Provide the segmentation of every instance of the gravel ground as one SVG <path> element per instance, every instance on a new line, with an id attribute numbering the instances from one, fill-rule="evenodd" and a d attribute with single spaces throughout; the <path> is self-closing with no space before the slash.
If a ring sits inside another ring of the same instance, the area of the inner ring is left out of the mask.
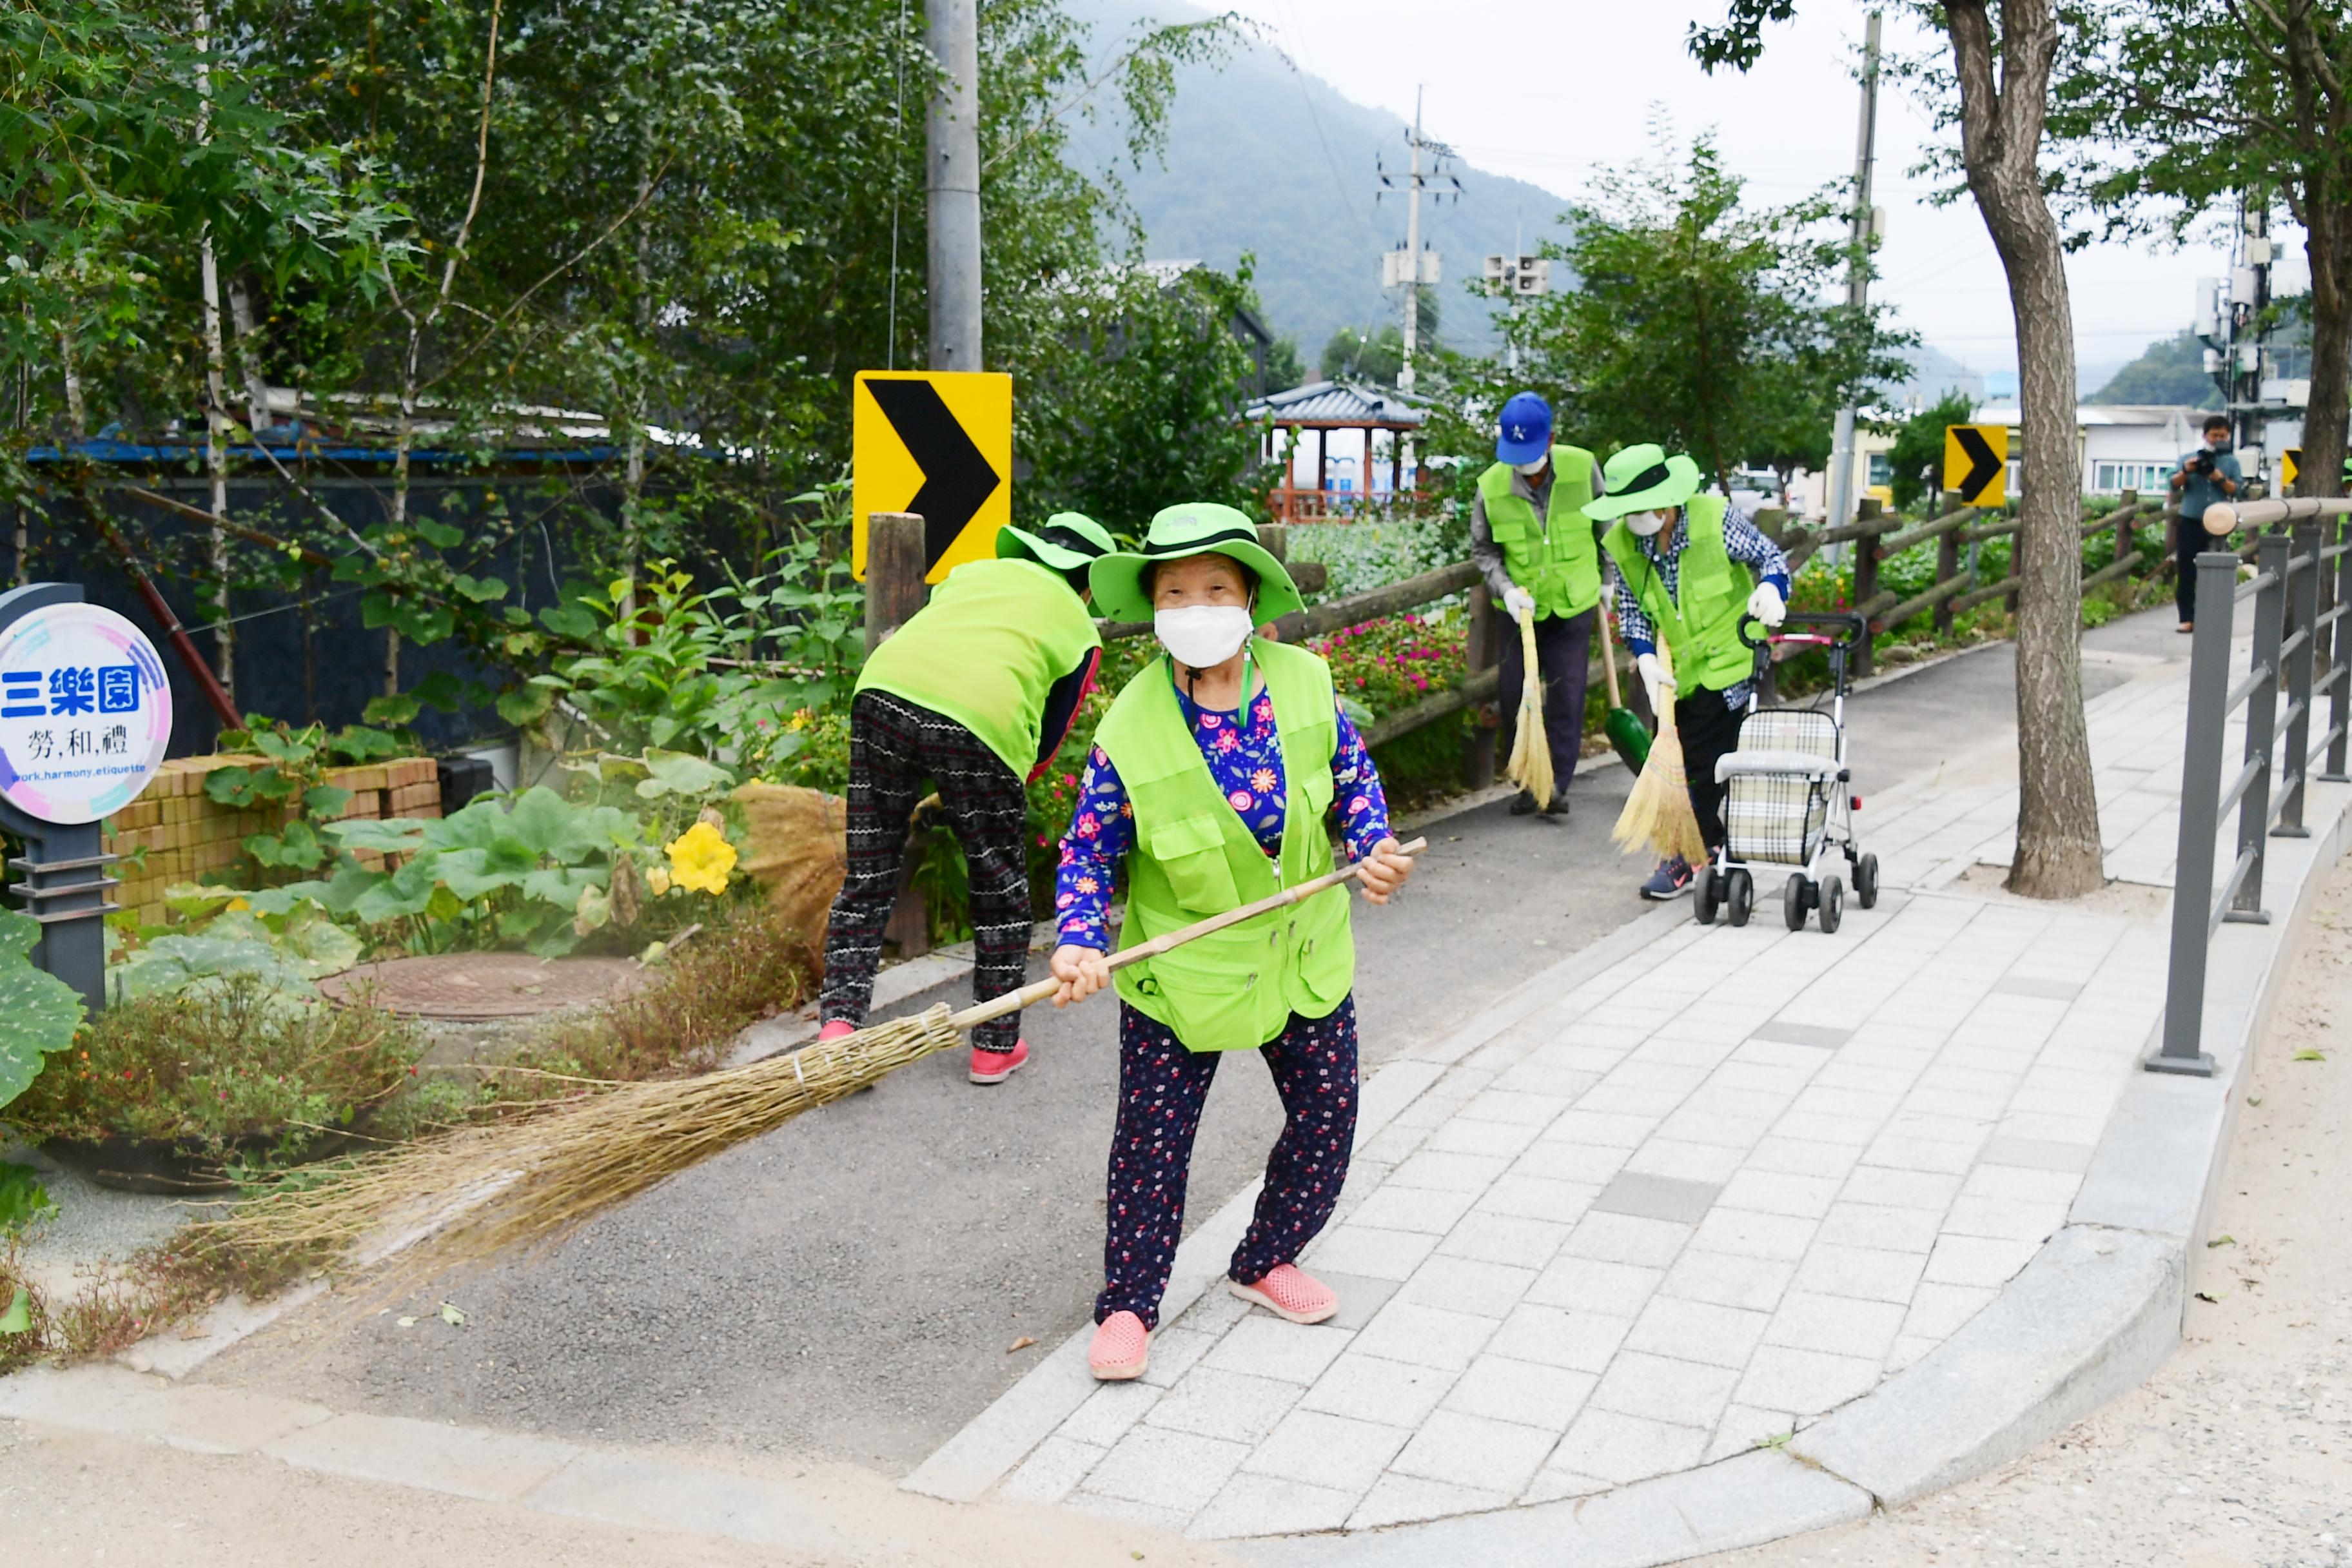
<path id="1" fill-rule="evenodd" d="M 1906 1568 L 1917 1564 L 2047 1564 L 2089 1568 L 2334 1568 L 2352 1561 L 2352 1214 L 2344 1201 L 2352 1182 L 2352 861 L 2345 863 L 2325 889 L 2277 1022 L 2260 1047 L 2214 1215 L 2211 1244 L 2194 1263 L 2184 1343 L 2153 1379 L 2020 1461 L 1966 1484 L 1863 1524 L 1705 1560 L 1708 1568 Z"/>

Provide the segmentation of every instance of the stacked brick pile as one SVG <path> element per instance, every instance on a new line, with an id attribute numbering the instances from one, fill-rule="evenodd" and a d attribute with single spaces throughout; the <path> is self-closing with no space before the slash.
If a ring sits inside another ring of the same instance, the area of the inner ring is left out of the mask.
<path id="1" fill-rule="evenodd" d="M 113 870 L 123 879 L 114 900 L 146 925 L 163 922 L 165 890 L 175 884 L 218 881 L 243 860 L 242 841 L 254 834 L 277 831 L 281 820 L 277 811 L 236 810 L 215 802 L 205 793 L 205 778 L 216 768 L 257 765 L 266 760 L 256 755 L 212 754 L 168 760 L 140 798 L 104 821 L 107 851 L 128 858 L 143 848 L 143 863 L 127 860 Z M 324 782 L 352 792 L 338 820 L 439 816 L 440 798 L 436 762 L 430 758 L 410 758 L 329 771 Z M 381 859 L 372 854 L 360 857 L 372 864 Z"/>

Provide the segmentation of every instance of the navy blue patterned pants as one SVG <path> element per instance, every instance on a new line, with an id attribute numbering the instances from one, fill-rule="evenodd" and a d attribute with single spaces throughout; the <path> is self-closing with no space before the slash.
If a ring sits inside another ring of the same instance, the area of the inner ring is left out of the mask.
<path id="1" fill-rule="evenodd" d="M 1096 1322 L 1128 1310 L 1154 1328 L 1181 1235 L 1191 1154 L 1202 1106 L 1222 1057 L 1249 1052 L 1190 1052 L 1168 1027 L 1121 1002 L 1119 1101 L 1108 1166 L 1104 1287 L 1096 1303 Z M 1229 1273 L 1238 1282 L 1254 1283 L 1280 1264 L 1292 1262 L 1330 1218 L 1348 1171 L 1357 1113 L 1358 1038 L 1351 994 L 1325 1018 L 1292 1016 L 1284 1033 L 1259 1049 L 1286 1111 L 1286 1127 L 1273 1148 L 1252 1223 L 1230 1261 Z"/>

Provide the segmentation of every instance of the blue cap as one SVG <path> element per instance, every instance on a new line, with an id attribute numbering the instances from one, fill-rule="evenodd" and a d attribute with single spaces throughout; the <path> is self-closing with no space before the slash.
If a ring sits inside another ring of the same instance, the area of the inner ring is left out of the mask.
<path id="1" fill-rule="evenodd" d="M 1535 461 L 1549 455 L 1553 422 L 1552 411 L 1543 398 L 1532 392 L 1521 392 L 1509 398 L 1499 414 L 1496 455 L 1498 461 L 1515 464 Z"/>

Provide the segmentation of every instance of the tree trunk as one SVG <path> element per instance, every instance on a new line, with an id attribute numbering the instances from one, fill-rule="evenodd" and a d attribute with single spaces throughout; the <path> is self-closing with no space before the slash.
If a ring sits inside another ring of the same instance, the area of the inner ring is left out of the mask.
<path id="1" fill-rule="evenodd" d="M 2347 393 L 2352 393 L 2352 208 L 2337 203 L 2307 202 L 2306 251 L 2312 274 L 2312 349 L 2310 390 L 2302 437 L 2303 458 L 2296 487 L 2298 495 L 2334 497 L 2345 494 L 2342 474 L 2347 437 Z"/>
<path id="2" fill-rule="evenodd" d="M 2019 351 L 2021 431 L 2016 675 L 2020 801 L 2016 852 L 2007 887 L 2030 898 L 2072 898 L 2105 883 L 2097 806 L 2082 695 L 2079 638 L 2081 590 L 2075 369 L 2062 237 L 2044 198 L 2037 165 L 2050 74 L 2059 36 L 2050 0 L 2001 0 L 1997 81 L 1993 32 L 1985 0 L 1958 0 L 1946 7 L 1961 99 L 1963 157 L 1969 183 L 2008 276 Z"/>

